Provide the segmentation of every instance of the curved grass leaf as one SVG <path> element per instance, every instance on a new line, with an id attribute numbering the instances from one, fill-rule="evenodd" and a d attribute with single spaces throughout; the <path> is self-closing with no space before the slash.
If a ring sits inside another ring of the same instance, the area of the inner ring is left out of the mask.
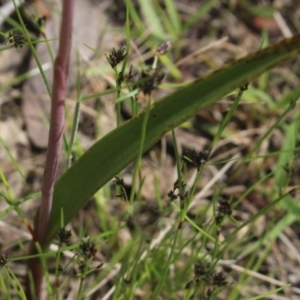
<path id="1" fill-rule="evenodd" d="M 150 111 L 144 147 L 144 152 L 158 141 L 163 135 L 195 115 L 229 93 L 255 78 L 260 74 L 281 63 L 296 56 L 300 51 L 300 36 L 298 35 L 255 53 L 251 54 L 212 73 L 203 79 L 197 80 L 186 87 L 173 93 L 154 104 Z M 128 121 L 105 136 L 91 147 L 58 181 L 55 186 L 53 206 L 51 214 L 47 237 L 48 242 L 60 228 L 60 215 L 63 208 L 65 224 L 70 220 L 93 194 L 136 158 L 140 144 L 141 131 L 144 117 L 144 113 Z"/>

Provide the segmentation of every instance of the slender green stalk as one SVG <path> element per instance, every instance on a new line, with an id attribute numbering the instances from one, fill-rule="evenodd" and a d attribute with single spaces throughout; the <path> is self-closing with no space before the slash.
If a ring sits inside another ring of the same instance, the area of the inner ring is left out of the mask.
<path id="1" fill-rule="evenodd" d="M 294 109 L 294 105 L 292 104 L 287 107 L 287 108 L 276 120 L 268 129 L 259 139 L 255 144 L 255 145 L 248 154 L 249 157 L 261 146 L 263 142 L 271 133 L 274 129 L 278 127 L 290 112 Z"/>
<path id="2" fill-rule="evenodd" d="M 244 88 L 240 88 L 238 92 L 238 94 L 234 101 L 234 102 L 229 111 L 226 115 L 224 119 L 222 121 L 219 127 L 218 131 L 213 140 L 210 147 L 209 154 L 212 151 L 215 145 L 220 138 L 225 128 L 232 117 L 240 101 L 245 90 Z M 247 87 L 246 88 L 247 90 Z"/>
<path id="3" fill-rule="evenodd" d="M 172 261 L 176 246 L 180 230 L 178 228 L 175 232 L 175 237 L 174 235 L 173 243 L 171 247 L 171 251 L 170 252 L 166 263 L 165 266 L 163 274 L 159 281 L 159 283 L 156 289 L 152 298 L 153 300 L 157 300 L 164 284 Z"/>
<path id="4" fill-rule="evenodd" d="M 184 190 L 183 189 L 183 185 L 181 171 L 181 161 L 179 155 L 178 148 L 177 144 L 176 137 L 174 129 L 172 129 L 172 135 L 173 145 L 174 149 L 175 157 L 177 172 L 178 183 L 180 191 Z"/>
<path id="5" fill-rule="evenodd" d="M 129 200 L 132 205 L 134 201 L 134 199 L 135 191 L 138 172 L 140 168 L 141 158 L 142 157 L 145 140 L 147 127 L 148 120 L 151 106 L 151 98 L 149 94 L 148 98 L 148 102 L 147 107 L 145 113 L 145 118 L 144 118 L 141 130 L 141 136 L 139 149 L 138 154 L 136 161 L 132 179 L 132 185 L 131 192 Z"/>
<path id="6" fill-rule="evenodd" d="M 197 12 L 190 18 L 189 19 L 184 26 L 182 32 L 186 32 L 186 30 L 190 29 L 197 21 L 215 5 L 216 1 L 217 0 L 209 0 L 211 1 L 206 1 L 204 5 L 203 4 Z"/>
<path id="7" fill-rule="evenodd" d="M 243 228 L 249 224 L 254 222 L 255 220 L 261 216 L 266 214 L 270 209 L 281 201 L 288 196 L 295 193 L 300 190 L 300 186 L 297 187 L 292 189 L 288 192 L 282 195 L 272 202 L 263 207 L 258 213 L 250 218 L 241 225 L 238 227 L 227 237 L 226 242 L 223 246 L 219 253 L 219 255 L 221 258 L 223 254 L 229 246 L 236 236 L 237 233 Z"/>
<path id="8" fill-rule="evenodd" d="M 37 54 L 34 46 L 32 42 L 31 43 L 31 38 L 26 26 L 25 25 L 19 10 L 15 2 L 15 0 L 13 0 L 13 1 L 18 18 L 25 36 L 28 42 L 31 52 L 35 59 L 41 75 L 43 79 L 45 85 L 49 96 L 51 96 L 51 90 L 49 85 L 44 71 L 40 62 L 39 58 Z"/>
<path id="9" fill-rule="evenodd" d="M 184 205 L 184 209 L 183 207 L 181 218 L 181 222 L 183 222 L 186 217 L 190 205 L 193 200 L 194 195 L 201 175 L 202 174 L 203 166 L 201 166 L 200 170 L 197 172 L 191 189 L 189 193 L 188 198 L 185 204 Z"/>
<path id="10" fill-rule="evenodd" d="M 14 166 L 18 172 L 24 183 L 25 181 L 26 180 L 24 175 L 17 161 L 13 155 L 9 148 L 5 142 L 0 135 L 0 144 L 2 145 L 10 159 Z"/>
<path id="11" fill-rule="evenodd" d="M 265 140 L 271 133 L 275 128 L 279 126 L 288 114 L 294 108 L 295 102 L 293 99 L 290 103 L 290 104 L 286 109 L 276 120 L 268 129 L 258 140 L 255 144 L 254 146 L 249 152 L 241 163 L 236 169 L 233 175 L 238 173 L 244 164 L 248 162 L 248 158 L 250 160 L 251 157 L 255 151 L 257 151 L 262 144 Z"/>
<path id="12" fill-rule="evenodd" d="M 143 252 L 143 240 L 140 236 L 138 243 L 137 244 L 137 250 L 132 252 L 133 255 L 132 256 L 133 260 L 131 264 L 130 273 L 131 274 L 128 274 L 130 277 L 131 284 L 129 288 L 126 292 L 125 298 L 128 299 L 134 299 L 134 292 L 137 284 L 138 276 L 138 269 L 139 263 L 140 261 L 135 257 L 141 257 L 141 256 Z"/>
<path id="13" fill-rule="evenodd" d="M 7 275 L 11 283 L 11 285 L 13 285 L 15 290 L 19 292 L 18 293 L 19 299 L 23 299 L 26 300 L 26 297 L 20 282 L 11 269 L 7 267 L 5 267 L 6 272 L 7 270 Z M 9 291 L 8 290 L 7 299 L 11 299 L 9 293 L 11 292 Z"/>
<path id="14" fill-rule="evenodd" d="M 70 140 L 68 147 L 68 151 L 67 155 L 68 161 L 68 168 L 71 166 L 72 162 L 72 152 L 73 146 L 78 128 L 79 122 L 80 113 L 81 99 L 81 75 L 80 68 L 79 55 L 79 51 L 76 51 L 77 55 L 77 99 L 76 101 L 72 128 Z"/>
<path id="15" fill-rule="evenodd" d="M 61 243 L 59 243 L 58 252 L 57 250 L 56 256 L 55 273 L 55 281 L 54 292 L 57 300 L 61 299 L 60 298 L 60 282 L 59 284 L 60 272 L 59 268 L 60 264 L 61 254 L 60 247 L 61 249 Z"/>

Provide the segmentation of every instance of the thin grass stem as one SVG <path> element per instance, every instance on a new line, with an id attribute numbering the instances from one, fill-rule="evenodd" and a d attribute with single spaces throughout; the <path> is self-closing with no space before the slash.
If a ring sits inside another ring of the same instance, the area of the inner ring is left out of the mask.
<path id="1" fill-rule="evenodd" d="M 140 164 L 143 151 L 146 133 L 147 125 L 148 120 L 151 106 L 151 98 L 149 94 L 147 107 L 144 113 L 144 117 L 141 132 L 141 137 L 139 150 L 134 169 L 132 181 L 132 187 L 130 196 L 129 200 L 131 204 L 132 205 L 134 201 L 134 197 L 135 193 L 136 183 L 138 172 L 140 168 Z"/>

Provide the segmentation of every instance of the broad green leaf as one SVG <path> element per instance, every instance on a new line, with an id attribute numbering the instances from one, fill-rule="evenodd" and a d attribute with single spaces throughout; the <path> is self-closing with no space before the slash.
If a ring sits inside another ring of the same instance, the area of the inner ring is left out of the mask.
<path id="1" fill-rule="evenodd" d="M 285 40 L 275 45 L 245 57 L 222 68 L 212 73 L 203 79 L 197 80 L 186 87 L 173 93 L 154 104 L 150 111 L 144 147 L 144 152 L 158 141 L 161 137 L 172 129 L 186 121 L 202 110 L 206 108 L 235 89 L 252 80 L 262 73 L 285 61 L 294 57 L 300 52 L 300 35 Z M 60 213 L 62 207 L 66 224 L 94 194 L 99 189 L 136 158 L 140 143 L 142 123 L 145 115 L 143 113 L 137 117 L 130 120 L 108 134 L 92 146 L 58 181 L 55 186 L 54 197 L 47 237 L 48 242 L 56 233 L 60 226 Z"/>

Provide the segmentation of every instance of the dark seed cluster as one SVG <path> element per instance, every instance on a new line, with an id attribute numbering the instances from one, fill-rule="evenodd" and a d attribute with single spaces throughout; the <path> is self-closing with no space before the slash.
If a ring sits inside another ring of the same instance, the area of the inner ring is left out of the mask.
<path id="1" fill-rule="evenodd" d="M 210 299 L 210 297 L 213 293 L 216 287 L 217 288 L 227 286 L 228 284 L 226 279 L 222 272 L 213 272 L 209 267 L 209 266 L 198 260 L 194 265 L 194 271 L 193 280 L 187 283 L 185 287 L 185 289 L 191 289 L 193 285 L 194 286 L 198 286 L 202 284 L 204 288 L 208 286 L 212 287 L 212 290 L 211 288 L 207 290 L 207 288 L 203 290 L 204 294 L 201 299 Z"/>
<path id="2" fill-rule="evenodd" d="M 185 201 L 188 197 L 188 191 L 186 191 L 186 183 L 182 182 L 180 187 L 179 180 L 176 180 L 176 181 L 173 186 L 173 189 L 168 192 L 168 196 L 172 202 L 178 198 L 182 201 Z"/>
<path id="3" fill-rule="evenodd" d="M 2 267 L 6 265 L 8 263 L 9 259 L 8 254 L 2 255 L 0 253 L 0 267 Z"/>
<path id="4" fill-rule="evenodd" d="M 25 43 L 26 43 L 26 39 L 22 32 L 12 31 L 8 33 L 8 44 L 15 48 L 22 48 Z"/>
<path id="5" fill-rule="evenodd" d="M 125 184 L 123 178 L 119 178 L 118 176 L 115 176 L 115 180 L 114 178 L 113 183 L 115 183 L 119 188 L 120 186 L 120 194 L 117 194 L 116 197 L 120 198 L 125 201 L 126 199 L 127 201 L 127 197 L 125 189 Z"/>
<path id="6" fill-rule="evenodd" d="M 89 238 L 87 241 L 83 241 L 80 245 L 80 248 L 81 252 L 85 258 L 86 259 L 87 259 L 91 258 L 95 256 L 97 251 L 95 244 Z"/>
<path id="7" fill-rule="evenodd" d="M 111 54 L 108 55 L 108 60 L 112 68 L 115 68 L 119 63 L 123 61 L 127 53 L 126 50 L 126 46 L 124 45 L 117 50 L 114 47 L 112 50 Z"/>
<path id="8" fill-rule="evenodd" d="M 64 229 L 63 227 L 58 233 L 58 238 L 61 244 L 62 243 L 66 243 L 64 244 L 69 245 L 71 244 L 70 239 L 72 234 L 70 230 L 69 231 Z"/>
<path id="9" fill-rule="evenodd" d="M 150 70 L 142 71 L 141 76 L 141 82 L 139 85 L 139 86 L 145 95 L 149 95 L 151 94 L 153 90 L 155 90 L 162 81 L 165 75 L 161 70 L 157 69 L 148 69 Z"/>
<path id="10" fill-rule="evenodd" d="M 230 201 L 221 197 L 218 200 L 217 206 L 216 209 L 216 220 L 215 218 L 216 223 L 218 226 L 222 224 L 223 221 L 226 216 L 230 216 L 232 213 L 232 209 Z"/>
<path id="11" fill-rule="evenodd" d="M 209 153 L 207 150 L 203 151 L 197 152 L 193 149 L 190 154 L 189 157 L 189 158 L 193 164 L 194 164 L 198 171 L 199 171 L 202 166 L 207 163 L 208 159 Z"/>

